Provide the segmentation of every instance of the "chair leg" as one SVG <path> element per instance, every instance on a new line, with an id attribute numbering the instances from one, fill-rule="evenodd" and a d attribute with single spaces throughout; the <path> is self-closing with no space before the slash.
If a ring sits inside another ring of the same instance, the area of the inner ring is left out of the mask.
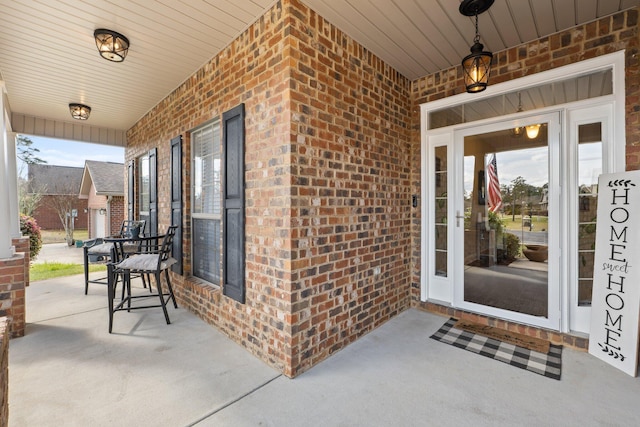
<path id="1" fill-rule="evenodd" d="M 83 248 L 84 260 L 84 270 L 85 290 L 85 295 L 89 294 L 88 293 L 89 275 L 88 252 L 86 247 Z"/>
<path id="2" fill-rule="evenodd" d="M 108 275 L 107 280 L 108 300 L 109 322 L 109 327 L 108 329 L 110 334 L 112 332 L 113 320 L 113 313 L 114 315 L 113 306 L 113 302 L 115 295 L 114 284 L 114 280 L 113 265 L 109 264 L 107 267 Z"/>
<path id="3" fill-rule="evenodd" d="M 172 287 L 170 280 L 170 277 L 168 269 L 165 269 L 165 275 L 169 292 L 170 298 L 173 300 L 174 308 L 178 308 L 176 300 Z"/>
<path id="4" fill-rule="evenodd" d="M 146 273 L 146 281 L 148 284 L 149 292 L 152 293 L 153 293 L 152 289 L 152 285 L 151 276 L 149 273 Z M 145 273 L 142 273 L 143 281 L 145 280 Z"/>
<path id="5" fill-rule="evenodd" d="M 158 294 L 164 314 L 165 318 L 167 324 L 170 324 L 170 321 L 168 313 L 166 307 L 166 305 L 164 297 L 162 290 L 161 279 L 161 272 L 156 272 L 155 275 Z"/>
<path id="6" fill-rule="evenodd" d="M 131 275 L 128 271 L 124 273 L 123 282 L 123 296 L 124 294 L 124 288 L 126 288 L 127 292 L 127 311 L 130 312 L 131 306 Z"/>
<path id="7" fill-rule="evenodd" d="M 125 292 L 127 288 L 126 279 L 125 280 L 125 275 L 124 273 L 120 273 L 122 274 L 122 284 L 121 301 L 124 301 L 125 299 Z M 117 276 L 116 274 L 116 284 L 119 279 L 120 275 L 119 273 Z"/>

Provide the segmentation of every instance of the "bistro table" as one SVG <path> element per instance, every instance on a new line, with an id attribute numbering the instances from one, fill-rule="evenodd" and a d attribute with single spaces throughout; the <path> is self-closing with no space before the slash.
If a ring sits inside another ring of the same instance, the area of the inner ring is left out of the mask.
<path id="1" fill-rule="evenodd" d="M 112 330 L 113 314 L 117 311 L 121 311 L 157 307 L 163 308 L 167 324 L 170 323 L 166 310 L 164 296 L 168 296 L 173 302 L 176 309 L 177 307 L 169 279 L 168 272 L 166 272 L 168 293 L 163 293 L 160 281 L 160 269 L 176 261 L 170 257 L 171 243 L 176 228 L 171 226 L 168 233 L 153 236 L 117 237 L 104 238 L 105 242 L 113 243 L 112 260 L 107 265 L 107 276 L 109 320 L 109 334 Z M 131 278 L 141 277 L 144 285 L 149 284 L 149 294 L 131 295 Z M 132 305 L 132 301 L 139 298 L 149 298 L 151 297 L 160 297 L 160 304 Z M 121 277 L 123 286 L 121 299 L 118 303 L 114 303 L 117 283 Z M 135 260 L 141 259 L 152 262 L 153 266 L 135 266 L 127 265 L 135 262 L 125 262 Z M 156 281 L 156 293 L 152 291 L 150 276 L 155 275 Z"/>

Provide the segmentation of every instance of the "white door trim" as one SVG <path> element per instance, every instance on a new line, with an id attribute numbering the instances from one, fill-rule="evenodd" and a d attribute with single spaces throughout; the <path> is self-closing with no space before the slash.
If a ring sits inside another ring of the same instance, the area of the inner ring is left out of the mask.
<path id="1" fill-rule="evenodd" d="M 548 112 L 561 110 L 566 111 L 562 120 L 563 127 L 562 141 L 569 141 L 569 124 L 567 114 L 574 110 L 600 104 L 611 104 L 613 112 L 611 135 L 612 143 L 605 154 L 609 172 L 625 171 L 625 152 L 626 142 L 625 119 L 625 51 L 620 51 L 586 60 L 518 79 L 490 86 L 481 94 L 472 94 L 464 93 L 420 105 L 421 123 L 421 177 L 423 183 L 428 183 L 428 175 L 432 170 L 429 166 L 431 160 L 428 148 L 428 137 L 447 134 L 452 145 L 454 132 L 472 126 L 474 127 L 495 121 L 489 119 L 472 123 L 467 123 L 429 131 L 429 112 L 469 102 L 476 101 L 525 88 L 611 68 L 613 81 L 613 95 L 537 110 L 536 113 L 544 114 Z M 421 214 L 423 219 L 421 231 L 421 301 L 433 300 L 436 295 L 444 298 L 436 302 L 453 305 L 453 289 L 436 289 L 429 271 L 429 209 L 429 185 L 421 185 Z M 571 307 L 569 289 L 564 285 L 561 294 L 561 315 L 560 330 L 565 333 L 576 329 L 575 319 L 570 319 Z M 565 268 L 562 272 L 562 281 L 568 281 L 569 274 Z M 500 118 L 505 119 L 519 117 L 517 113 Z M 453 209 L 449 209 L 449 221 L 454 214 Z M 561 155 L 566 159 L 567 151 L 563 148 Z M 567 248 L 567 239 L 561 243 Z M 564 213 L 569 211 L 563 206 Z M 561 197 L 566 200 L 566 194 Z M 439 283 L 438 288 L 444 287 Z M 562 177 L 563 182 L 567 181 Z"/>

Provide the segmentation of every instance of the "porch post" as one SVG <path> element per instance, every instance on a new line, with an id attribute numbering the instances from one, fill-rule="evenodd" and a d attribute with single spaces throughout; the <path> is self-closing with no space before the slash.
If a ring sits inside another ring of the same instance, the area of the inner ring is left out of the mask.
<path id="1" fill-rule="evenodd" d="M 8 115 L 6 109 L 5 101 L 6 91 L 4 83 L 0 81 L 0 175 L 0 259 L 12 258 L 13 254 L 11 235 L 9 186 L 7 168 L 8 163 L 7 158 L 7 125 Z"/>
<path id="2" fill-rule="evenodd" d="M 10 217 L 10 238 L 21 238 L 21 233 L 20 226 L 18 186 L 17 157 L 17 133 L 8 131 L 7 134 L 7 157 L 6 161 L 7 165 L 7 182 L 9 193 L 9 205 L 10 209 L 9 213 Z"/>

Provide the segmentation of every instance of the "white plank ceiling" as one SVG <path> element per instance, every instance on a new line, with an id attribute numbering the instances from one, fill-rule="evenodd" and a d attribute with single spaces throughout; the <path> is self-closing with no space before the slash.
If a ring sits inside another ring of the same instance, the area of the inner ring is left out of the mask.
<path id="1" fill-rule="evenodd" d="M 127 130 L 148 111 L 242 32 L 274 4 L 274 0 L 91 0 L 0 0 L 0 80 L 4 81 L 11 110 L 15 113 L 61 122 L 71 122 L 67 104 L 73 102 L 85 103 L 93 109 L 88 125 L 119 131 Z M 473 18 L 462 16 L 458 11 L 460 0 L 301 0 L 411 80 L 457 64 L 467 55 L 474 36 Z M 487 49 L 497 52 L 640 4 L 640 0 L 496 0 L 490 10 L 480 16 L 481 41 Z M 93 38 L 95 28 L 107 28 L 124 34 L 132 42 L 129 53 L 124 63 L 114 63 L 99 58 Z"/>

